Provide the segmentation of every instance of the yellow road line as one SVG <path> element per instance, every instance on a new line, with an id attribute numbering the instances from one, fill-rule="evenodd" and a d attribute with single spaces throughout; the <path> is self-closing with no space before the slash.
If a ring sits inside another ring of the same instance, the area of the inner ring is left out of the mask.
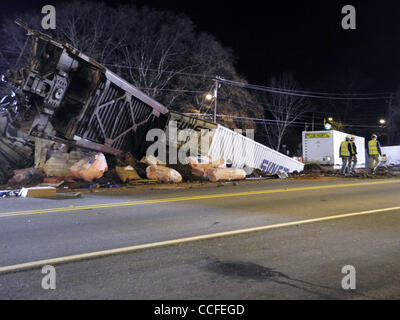
<path id="1" fill-rule="evenodd" d="M 198 200 L 231 197 L 268 194 L 276 193 L 289 192 L 314 190 L 338 188 L 361 186 L 400 183 L 400 180 L 386 180 L 382 181 L 345 184 L 306 187 L 283 189 L 276 189 L 241 192 L 236 193 L 214 194 L 194 196 L 180 197 L 157 199 L 136 201 L 128 202 L 81 206 L 72 206 L 60 208 L 41 209 L 35 210 L 21 211 L 0 213 L 0 218 L 5 217 L 36 214 L 51 213 L 74 211 L 105 208 L 109 208 L 130 206 L 162 203 L 188 201 L 191 200 Z"/>
<path id="2" fill-rule="evenodd" d="M 260 231 L 292 226 L 296 226 L 313 223 L 357 216 L 365 215 L 374 213 L 400 210 L 400 205 L 399 207 L 395 207 L 371 210 L 325 217 L 310 219 L 296 221 L 276 224 L 243 229 L 216 233 L 177 239 L 144 244 L 107 250 L 74 255 L 37 261 L 1 267 L 0 268 L 0 272 L 11 272 L 19 270 L 36 268 L 46 265 L 52 265 L 99 257 L 137 251 L 147 249 L 157 248 L 192 242 L 196 241 L 207 240 L 229 236 L 231 236 Z"/>

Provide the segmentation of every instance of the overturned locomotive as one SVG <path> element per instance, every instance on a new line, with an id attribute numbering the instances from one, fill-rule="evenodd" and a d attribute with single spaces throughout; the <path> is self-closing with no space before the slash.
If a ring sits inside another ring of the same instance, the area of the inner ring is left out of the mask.
<path id="1" fill-rule="evenodd" d="M 141 156 L 146 150 L 146 133 L 150 128 L 163 128 L 167 120 L 168 109 L 142 92 L 120 77 L 67 43 L 56 40 L 38 31 L 30 29 L 26 24 L 17 19 L 16 23 L 28 31 L 28 35 L 32 38 L 33 44 L 28 66 L 18 70 L 9 71 L 6 80 L 14 85 L 18 101 L 18 109 L 14 114 L 12 124 L 19 129 L 32 136 L 117 155 L 123 152 L 130 152 L 136 156 Z"/>

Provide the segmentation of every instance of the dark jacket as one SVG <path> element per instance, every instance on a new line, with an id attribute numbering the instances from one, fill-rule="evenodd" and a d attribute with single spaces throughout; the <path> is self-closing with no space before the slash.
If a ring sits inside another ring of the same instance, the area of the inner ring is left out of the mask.
<path id="1" fill-rule="evenodd" d="M 351 156 L 353 156 L 357 154 L 357 149 L 356 145 L 354 141 L 350 141 L 349 146 L 350 144 L 350 152 Z"/>
<path id="2" fill-rule="evenodd" d="M 377 141 L 377 146 L 379 153 L 380 156 L 382 156 L 381 146 L 379 141 Z"/>

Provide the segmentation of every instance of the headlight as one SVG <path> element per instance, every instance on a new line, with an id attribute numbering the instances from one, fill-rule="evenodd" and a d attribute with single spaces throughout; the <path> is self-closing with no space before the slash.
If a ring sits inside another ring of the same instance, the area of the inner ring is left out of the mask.
<path id="1" fill-rule="evenodd" d="M 54 93 L 54 98 L 58 100 L 61 99 L 62 96 L 64 92 L 64 90 L 60 88 L 58 89 L 56 89 Z"/>

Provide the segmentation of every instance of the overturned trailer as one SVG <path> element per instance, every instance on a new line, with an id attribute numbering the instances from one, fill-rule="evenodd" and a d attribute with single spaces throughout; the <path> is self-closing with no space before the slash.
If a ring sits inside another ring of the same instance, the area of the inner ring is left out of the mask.
<path id="1" fill-rule="evenodd" d="M 76 146 L 117 155 L 123 152 L 129 152 L 138 157 L 145 153 L 147 146 L 145 137 L 148 130 L 163 127 L 167 120 L 168 109 L 133 86 L 120 77 L 67 43 L 56 40 L 38 31 L 31 29 L 25 24 L 17 19 L 16 23 L 25 29 L 33 41 L 31 55 L 28 66 L 18 70 L 11 71 L 7 76 L 7 81 L 13 83 L 18 99 L 18 110 L 14 111 L 12 122 L 14 126 L 32 136 L 56 141 Z"/>
<path id="2" fill-rule="evenodd" d="M 221 125 L 205 120 L 171 111 L 169 115 L 168 125 L 165 132 L 175 132 L 175 136 L 169 137 L 169 144 L 174 143 L 174 146 L 180 147 L 187 143 L 188 148 L 193 150 L 199 154 L 209 156 L 215 159 L 219 159 L 230 160 L 235 168 L 241 168 L 260 169 L 266 172 L 271 173 L 303 171 L 304 164 L 268 147 L 257 142 L 239 132 L 231 130 Z M 180 141 L 179 136 L 185 137 Z"/>

